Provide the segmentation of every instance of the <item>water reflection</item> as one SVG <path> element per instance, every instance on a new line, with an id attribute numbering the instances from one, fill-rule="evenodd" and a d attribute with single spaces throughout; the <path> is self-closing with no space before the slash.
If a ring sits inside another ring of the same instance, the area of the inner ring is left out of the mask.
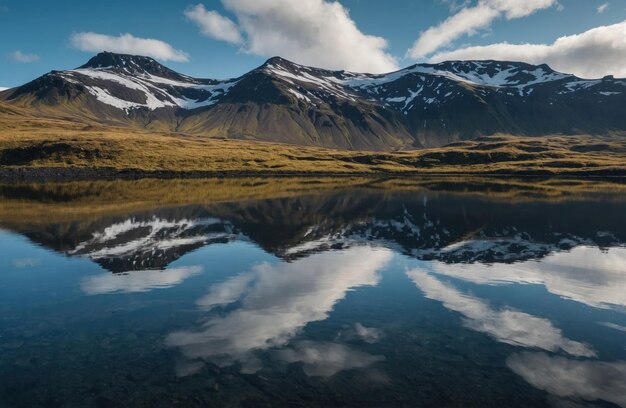
<path id="1" fill-rule="evenodd" d="M 620 406 L 626 406 L 626 362 L 622 361 L 615 362 L 585 361 L 574 360 L 558 356 L 550 356 L 544 353 L 523 352 L 514 354 L 507 360 L 507 364 L 513 371 L 521 376 L 532 385 L 560 397 L 581 398 L 585 400 L 602 400 L 611 402 Z"/>
<path id="2" fill-rule="evenodd" d="M 626 407 L 626 195 L 620 186 L 614 194 L 587 188 L 578 195 L 576 186 L 546 182 L 470 185 L 459 182 L 359 181 L 315 182 L 215 181 L 121 182 L 41 186 L 0 186 L 0 255 L 0 406 L 120 406 L 131 400 L 145 406 L 529 406 L 602 406 L 606 403 Z"/>
<path id="3" fill-rule="evenodd" d="M 554 252 L 542 259 L 510 264 L 448 264 L 434 261 L 431 265 L 433 272 L 479 284 L 497 285 L 518 283 L 544 285 L 548 291 L 556 295 L 595 307 L 607 308 L 611 306 L 626 306 L 626 248 L 617 248 L 603 249 L 585 246 L 579 246 L 568 251 Z"/>
<path id="4" fill-rule="evenodd" d="M 198 330 L 181 331 L 170 334 L 166 340 L 166 345 L 180 347 L 187 358 L 194 359 L 204 358 L 222 366 L 239 362 L 243 372 L 253 373 L 261 368 L 253 352 L 286 345 L 297 332 L 309 323 L 326 319 L 336 303 L 345 297 L 348 290 L 367 285 L 376 285 L 380 278 L 379 272 L 388 262 L 392 255 L 391 250 L 357 247 L 341 251 L 318 254 L 289 263 L 281 264 L 261 264 L 254 266 L 251 271 L 212 286 L 207 294 L 196 302 L 204 310 L 237 302 L 237 307 L 220 314 L 209 317 Z M 344 347 L 326 344 L 317 346 L 303 342 L 296 350 L 283 350 L 280 357 L 286 361 L 295 361 L 299 358 L 316 369 L 310 368 L 310 372 L 325 372 L 335 370 L 346 363 L 337 362 L 333 369 L 323 369 L 335 356 L 343 360 L 352 355 L 357 360 L 368 360 Z M 317 357 L 316 346 L 333 352 L 325 355 L 326 360 Z"/>
<path id="5" fill-rule="evenodd" d="M 17 259 L 14 259 L 12 262 L 15 268 L 30 268 L 41 265 L 41 260 L 36 258 L 21 258 Z"/>
<path id="6" fill-rule="evenodd" d="M 101 274 L 84 278 L 81 282 L 81 287 L 84 292 L 90 295 L 95 295 L 115 293 L 122 293 L 145 292 L 155 289 L 165 289 L 179 284 L 190 277 L 201 273 L 203 268 L 200 266 L 192 266 L 188 267 L 174 268 L 164 270 L 155 270 L 135 271 L 134 273 L 118 274 L 113 275 L 109 273 Z"/>
<path id="7" fill-rule="evenodd" d="M 165 219 L 154 216 L 150 218 L 139 219 L 131 218 L 107 226 L 101 230 L 94 231 L 89 239 L 80 242 L 73 248 L 66 252 L 72 256 L 85 256 L 99 263 L 109 270 L 116 272 L 122 272 L 152 268 L 163 268 L 185 253 L 214 242 L 227 242 L 235 237 L 231 226 L 215 218 L 181 219 Z"/>
<path id="8" fill-rule="evenodd" d="M 367 367 L 377 362 L 384 361 L 384 356 L 376 355 L 372 355 L 362 352 L 353 350 L 345 345 L 335 343 L 331 343 L 304 341 L 294 343 L 293 348 L 279 350 L 277 353 L 279 358 L 283 361 L 289 363 L 299 362 L 303 364 L 304 371 L 307 375 L 312 376 L 330 377 L 344 370 L 362 368 Z"/>
<path id="9" fill-rule="evenodd" d="M 442 302 L 447 309 L 461 313 L 464 317 L 464 324 L 471 329 L 489 334 L 499 341 L 516 346 L 538 348 L 548 351 L 556 352 L 561 350 L 571 355 L 591 357 L 596 355 L 595 351 L 588 345 L 569 339 L 563 336 L 561 331 L 548 320 L 507 308 L 496 310 L 480 299 L 463 293 L 443 283 L 434 277 L 418 269 L 407 272 L 408 275 L 427 298 Z"/>

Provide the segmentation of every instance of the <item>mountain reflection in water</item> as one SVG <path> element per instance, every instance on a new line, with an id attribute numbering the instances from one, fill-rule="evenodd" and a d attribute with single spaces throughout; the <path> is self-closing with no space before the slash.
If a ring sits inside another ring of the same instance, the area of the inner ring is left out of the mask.
<path id="1" fill-rule="evenodd" d="M 552 181 L 383 180 L 221 180 L 124 181 L 0 186 L 0 280 L 0 406 L 333 406 L 626 406 L 626 190 L 620 184 Z"/>

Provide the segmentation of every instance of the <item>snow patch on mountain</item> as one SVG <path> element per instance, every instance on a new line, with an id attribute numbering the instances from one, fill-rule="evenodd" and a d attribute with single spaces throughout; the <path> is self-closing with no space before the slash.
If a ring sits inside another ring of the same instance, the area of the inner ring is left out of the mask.
<path id="1" fill-rule="evenodd" d="M 252 73 L 264 73 L 286 93 L 301 103 L 319 106 L 320 102 L 334 104 L 336 100 L 378 104 L 407 115 L 413 111 L 421 112 L 441 109 L 451 99 L 477 97 L 483 101 L 495 92 L 507 97 L 524 99 L 535 93 L 542 93 L 547 88 L 552 94 L 563 95 L 593 89 L 598 96 L 611 97 L 621 94 L 621 87 L 626 84 L 612 79 L 584 80 L 571 75 L 554 71 L 546 65 L 532 65 L 514 62 L 486 61 L 454 61 L 435 64 L 417 64 L 404 69 L 386 74 L 373 74 L 326 70 L 299 65 L 275 56 Z M 53 73 L 71 84 L 82 86 L 100 102 L 129 113 L 136 109 L 156 110 L 162 108 L 191 110 L 215 105 L 239 83 L 249 77 L 248 73 L 237 79 L 223 81 L 193 78 L 173 72 L 150 58 L 105 53 L 95 57 L 88 64 L 73 70 Z"/>
<path id="2" fill-rule="evenodd" d="M 289 83 L 295 85 L 294 81 L 313 85 L 317 87 L 323 92 L 344 99 L 355 100 L 355 96 L 338 81 L 329 77 L 321 76 L 317 76 L 311 73 L 311 69 L 304 67 L 294 65 L 294 67 L 298 67 L 298 71 L 295 73 L 281 66 L 271 64 L 267 64 L 265 71 L 271 75 L 275 75 L 280 77 Z"/>
<path id="3" fill-rule="evenodd" d="M 138 108 L 143 106 L 147 107 L 147 105 L 144 105 L 127 101 L 116 97 L 110 94 L 108 90 L 99 87 L 91 86 L 86 86 L 88 92 L 96 97 L 99 101 L 103 103 L 114 107 L 120 109 L 127 111 L 131 109 Z"/>
<path id="4" fill-rule="evenodd" d="M 202 84 L 191 78 L 189 82 L 183 82 L 157 76 L 146 72 L 136 75 L 126 75 L 110 71 L 111 67 L 104 67 L 100 68 L 81 68 L 63 72 L 62 77 L 70 83 L 90 83 L 90 81 L 80 81 L 86 77 L 99 85 L 86 85 L 88 92 L 95 96 L 100 102 L 127 111 L 139 108 L 146 108 L 152 110 L 165 107 L 179 107 L 185 109 L 194 109 L 212 105 L 234 85 L 237 81 L 225 81 L 212 84 Z M 137 102 L 126 99 L 123 95 L 125 91 L 117 93 L 108 86 L 111 82 L 128 90 L 138 91 L 145 96 L 144 102 Z M 201 91 L 202 97 L 197 99 L 183 95 L 188 90 Z"/>
<path id="5" fill-rule="evenodd" d="M 442 67 L 424 64 L 418 64 L 408 68 L 388 74 L 380 75 L 366 75 L 352 74 L 341 83 L 345 85 L 358 88 L 372 88 L 396 81 L 409 75 L 432 76 L 475 86 L 502 87 L 525 87 L 541 83 L 576 78 L 570 75 L 554 72 L 549 72 L 542 68 L 538 68 L 531 71 L 526 71 L 515 65 L 509 66 L 505 69 L 493 71 L 485 69 L 485 66 L 468 63 L 463 70 L 459 69 L 447 70 Z M 531 78 L 525 80 L 522 78 Z"/>
<path id="6" fill-rule="evenodd" d="M 307 96 L 293 89 L 288 89 L 288 93 L 289 92 L 297 97 L 298 99 L 306 101 L 310 103 L 312 102 L 310 98 Z"/>

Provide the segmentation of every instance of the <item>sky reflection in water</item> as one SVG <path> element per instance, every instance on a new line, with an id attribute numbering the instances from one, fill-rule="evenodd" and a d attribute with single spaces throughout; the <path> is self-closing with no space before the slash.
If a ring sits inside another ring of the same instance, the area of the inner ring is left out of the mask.
<path id="1" fill-rule="evenodd" d="M 171 406 L 177 402 L 187 406 L 219 405 L 388 406 L 474 405 L 481 406 L 626 405 L 626 230 L 625 197 L 574 197 L 560 202 L 545 199 L 505 200 L 485 194 L 461 194 L 444 190 L 395 191 L 355 188 L 310 194 L 190 204 L 57 217 L 48 214 L 80 213 L 72 199 L 61 204 L 42 197 L 3 195 L 6 209 L 17 199 L 40 217 L 3 216 L 0 220 L 0 313 L 0 406 Z"/>

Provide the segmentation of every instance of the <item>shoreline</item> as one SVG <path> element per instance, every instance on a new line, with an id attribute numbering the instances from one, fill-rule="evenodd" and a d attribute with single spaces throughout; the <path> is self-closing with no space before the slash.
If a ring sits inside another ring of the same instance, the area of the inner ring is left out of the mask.
<path id="1" fill-rule="evenodd" d="M 602 179 L 626 179 L 626 169 L 602 169 L 595 171 L 579 171 L 575 170 L 557 173 L 544 170 L 510 171 L 505 170 L 478 172 L 474 171 L 466 172 L 404 171 L 344 172 L 278 171 L 235 171 L 195 170 L 191 171 L 120 169 L 110 168 L 66 167 L 61 168 L 53 167 L 0 167 L 0 182 L 7 183 L 46 182 L 57 182 L 113 180 L 165 179 L 240 178 L 256 177 L 279 178 L 302 177 L 300 178 L 317 177 L 346 178 L 351 177 L 378 178 L 470 177 L 521 178 Z"/>

